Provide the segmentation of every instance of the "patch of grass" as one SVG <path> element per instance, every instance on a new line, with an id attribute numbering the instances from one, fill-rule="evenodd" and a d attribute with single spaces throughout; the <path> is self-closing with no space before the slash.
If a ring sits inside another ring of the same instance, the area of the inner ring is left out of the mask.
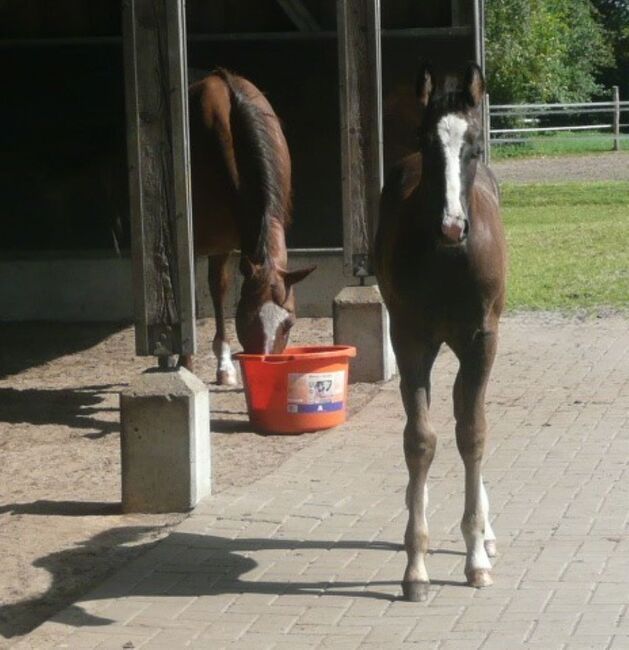
<path id="1" fill-rule="evenodd" d="M 594 311 L 601 308 L 629 309 L 629 182 L 605 182 L 601 183 L 577 183 L 517 185 L 505 184 L 502 189 L 504 219 L 509 249 L 508 307 L 512 309 L 565 310 L 581 310 Z"/>
<path id="2" fill-rule="evenodd" d="M 492 160 L 545 156 L 576 155 L 612 151 L 613 140 L 611 134 L 605 134 L 589 132 L 563 132 L 531 137 L 521 143 L 492 144 L 491 149 Z M 629 151 L 629 139 L 626 134 L 621 134 L 620 147 L 622 151 Z"/>

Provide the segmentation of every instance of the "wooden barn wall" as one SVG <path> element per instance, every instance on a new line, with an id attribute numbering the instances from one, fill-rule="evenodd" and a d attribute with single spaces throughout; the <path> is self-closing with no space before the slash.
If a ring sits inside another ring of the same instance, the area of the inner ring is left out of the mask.
<path id="1" fill-rule="evenodd" d="M 4 101 L 0 103 L 0 118 L 5 126 L 0 133 L 0 191 L 2 195 L 0 251 L 114 249 L 114 236 L 123 247 L 128 245 L 123 74 L 121 45 L 116 39 L 99 44 L 27 45 L 20 41 L 13 45 L 0 42 L 0 72 L 2 76 Z M 288 241 L 290 247 L 335 247 L 342 243 L 337 52 L 335 37 L 278 41 L 190 41 L 188 57 L 192 75 L 222 65 L 246 76 L 264 90 L 283 122 L 293 159 L 295 217 Z M 383 38 L 383 70 L 385 167 L 414 148 L 416 124 L 412 86 L 419 56 L 438 56 L 440 61 L 473 58 L 472 36 L 447 39 Z M 119 1 L 93 0 L 6 0 L 0 4 L 0 39 L 101 36 L 120 36 Z M 188 2 L 188 34 L 217 32 L 296 31 L 275 0 Z M 383 29 L 451 25 L 449 3 L 426 3 L 415 0 L 383 1 Z M 306 3 L 323 31 L 333 31 L 335 23 L 335 0 L 313 0 Z"/>

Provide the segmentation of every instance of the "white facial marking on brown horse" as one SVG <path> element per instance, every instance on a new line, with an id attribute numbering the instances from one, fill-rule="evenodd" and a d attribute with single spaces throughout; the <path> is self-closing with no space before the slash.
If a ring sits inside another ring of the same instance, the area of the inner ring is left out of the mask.
<path id="1" fill-rule="evenodd" d="M 265 354 L 272 352 L 273 347 L 277 335 L 278 329 L 290 315 L 288 311 L 270 300 L 262 305 L 259 314 L 263 329 L 264 337 L 264 350 Z"/>
<path id="2" fill-rule="evenodd" d="M 444 224 L 449 225 L 454 222 L 465 218 L 460 199 L 461 189 L 461 174 L 460 155 L 468 125 L 464 119 L 454 114 L 447 114 L 437 123 L 437 130 L 444 154 L 445 162 L 446 200 L 444 211 Z"/>

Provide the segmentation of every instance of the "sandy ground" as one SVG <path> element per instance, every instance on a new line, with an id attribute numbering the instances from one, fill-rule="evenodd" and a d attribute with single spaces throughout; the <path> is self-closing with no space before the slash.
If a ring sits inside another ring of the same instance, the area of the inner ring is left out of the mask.
<path id="1" fill-rule="evenodd" d="M 120 473 L 118 392 L 147 366 L 146 359 L 134 357 L 133 329 L 98 325 L 0 324 L 3 347 L 0 359 L 0 557 L 2 561 L 0 587 L 0 648 L 9 647 L 19 636 L 27 633 L 92 585 L 129 560 L 143 544 L 163 537 L 184 515 L 123 515 L 120 511 Z M 200 322 L 199 336 L 201 352 L 196 359 L 196 373 L 210 386 L 212 418 L 213 490 L 217 493 L 229 486 L 249 483 L 274 470 L 285 458 L 323 433 L 293 436 L 253 434 L 248 423 L 243 390 L 213 386 L 215 367 L 209 344 L 213 323 L 208 320 Z M 301 319 L 293 332 L 292 343 L 327 343 L 332 341 L 331 319 Z M 367 385 L 354 385 L 351 392 L 350 410 L 358 408 L 377 388 Z"/>
<path id="2" fill-rule="evenodd" d="M 528 159 L 496 161 L 492 162 L 491 167 L 501 182 L 520 182 L 524 183 L 537 182 L 588 181 L 629 181 L 629 151 L 593 154 L 588 156 L 541 157 Z"/>

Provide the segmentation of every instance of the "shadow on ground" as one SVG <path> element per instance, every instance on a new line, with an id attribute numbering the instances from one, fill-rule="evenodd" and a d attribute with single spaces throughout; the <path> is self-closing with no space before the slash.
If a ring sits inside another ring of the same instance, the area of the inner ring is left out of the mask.
<path id="1" fill-rule="evenodd" d="M 110 385 L 88 386 L 77 389 L 29 389 L 19 390 L 11 388 L 0 388 L 0 422 L 15 424 L 27 423 L 39 426 L 44 425 L 60 425 L 79 430 L 88 428 L 90 432 L 84 436 L 94 439 L 119 431 L 118 417 L 115 422 L 94 417 L 99 413 L 119 411 L 117 407 L 105 407 L 101 405 L 107 394 L 118 393 L 124 385 Z"/>
<path id="2" fill-rule="evenodd" d="M 130 595 L 143 596 L 194 596 L 249 593 L 282 595 L 293 594 L 320 596 L 346 596 L 358 598 L 397 600 L 391 593 L 377 590 L 379 586 L 390 586 L 398 583 L 389 581 L 280 581 L 248 580 L 242 576 L 258 566 L 255 560 L 244 554 L 261 550 L 281 550 L 297 552 L 310 549 L 331 550 L 337 549 L 378 550 L 389 553 L 403 551 L 400 544 L 354 540 L 334 542 L 330 541 L 250 538 L 232 539 L 215 536 L 174 532 L 160 541 L 160 549 L 168 546 L 172 551 L 172 559 L 162 565 L 162 571 L 149 568 L 160 562 L 147 557 L 147 566 L 132 573 L 137 580 Z M 68 599 L 62 605 L 65 609 L 55 616 L 55 621 L 74 626 L 109 625 L 115 621 L 88 613 L 78 605 L 67 608 L 78 595 L 72 593 L 67 568 L 80 573 L 82 563 L 92 561 L 104 545 L 111 545 L 114 537 L 117 567 L 152 549 L 156 542 L 137 542 L 156 528 L 137 526 L 119 528 L 96 535 L 78 547 L 41 557 L 33 565 L 46 570 L 51 574 L 51 584 L 47 594 L 0 607 L 0 634 L 7 638 L 28 633 L 55 614 L 50 604 L 54 593 L 58 607 L 60 589 L 68 592 Z M 111 507 L 112 504 L 83 504 L 37 502 L 13 507 L 19 512 L 39 511 L 43 513 L 56 510 L 74 516 L 79 512 Z M 114 582 L 98 589 L 93 599 L 107 599 L 129 596 L 129 584 L 127 579 L 119 584 Z M 446 581 L 432 581 L 436 585 L 466 586 L 463 582 Z"/>
<path id="3" fill-rule="evenodd" d="M 23 322 L 19 323 L 0 323 L 0 337 L 3 343 L 0 349 L 0 380 L 28 369 L 41 365 L 63 356 L 91 348 L 115 333 L 125 329 L 128 325 L 121 323 L 66 323 Z"/>

